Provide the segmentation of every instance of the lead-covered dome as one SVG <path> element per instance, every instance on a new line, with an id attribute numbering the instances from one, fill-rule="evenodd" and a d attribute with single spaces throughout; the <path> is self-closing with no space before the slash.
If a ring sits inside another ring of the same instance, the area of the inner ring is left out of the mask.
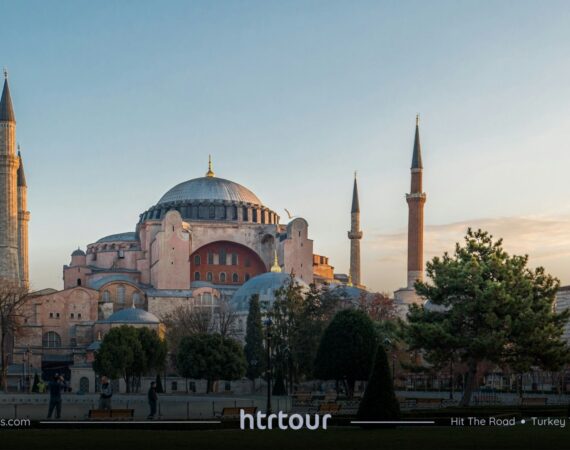
<path id="1" fill-rule="evenodd" d="M 158 318 L 153 314 L 145 310 L 137 308 L 125 308 L 114 313 L 104 322 L 119 324 L 159 324 L 160 322 Z"/>
<path id="2" fill-rule="evenodd" d="M 216 201 L 242 203 L 249 203 L 255 205 L 262 206 L 261 200 L 251 191 L 245 187 L 239 184 L 229 180 L 212 176 L 207 176 L 189 180 L 181 183 L 175 186 L 165 193 L 156 205 L 174 202 L 211 201 Z"/>
<path id="3" fill-rule="evenodd" d="M 233 311 L 240 312 L 247 312 L 249 308 L 249 303 L 251 296 L 257 294 L 261 304 L 264 309 L 270 309 L 275 301 L 275 291 L 284 286 L 290 281 L 291 275 L 280 272 L 266 272 L 252 278 L 241 286 L 232 297 L 229 303 Z M 300 285 L 303 291 L 308 290 L 309 286 L 300 278 L 294 277 L 294 283 Z"/>

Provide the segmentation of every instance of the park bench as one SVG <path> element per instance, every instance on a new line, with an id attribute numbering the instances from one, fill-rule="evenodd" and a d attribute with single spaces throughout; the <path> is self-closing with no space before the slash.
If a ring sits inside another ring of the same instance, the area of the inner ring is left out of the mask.
<path id="1" fill-rule="evenodd" d="M 92 420 L 133 420 L 134 416 L 134 409 L 115 409 L 107 410 L 95 409 L 91 409 L 88 414 L 88 418 Z"/>
<path id="2" fill-rule="evenodd" d="M 523 397 L 522 400 L 521 404 L 524 406 L 543 406 L 547 404 L 547 398 L 545 397 Z"/>
<path id="3" fill-rule="evenodd" d="M 319 405 L 317 413 L 320 414 L 337 414 L 340 410 L 341 405 L 336 403 L 323 403 Z"/>
<path id="4" fill-rule="evenodd" d="M 249 414 L 254 415 L 257 411 L 257 407 L 253 406 L 247 406 L 245 407 L 224 407 L 221 413 L 220 419 L 225 420 L 231 420 L 240 418 L 241 410 L 243 410 L 245 414 Z"/>

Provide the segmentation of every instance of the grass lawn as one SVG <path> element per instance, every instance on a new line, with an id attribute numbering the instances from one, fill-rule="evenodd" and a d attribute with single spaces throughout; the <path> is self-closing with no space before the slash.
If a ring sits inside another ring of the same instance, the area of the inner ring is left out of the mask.
<path id="1" fill-rule="evenodd" d="M 246 449 L 280 450 L 285 449 L 303 450 L 334 449 L 352 450 L 369 449 L 395 450 L 460 449 L 502 449 L 546 449 L 550 450 L 570 448 L 570 431 L 566 428 L 519 426 L 505 428 L 491 427 L 472 428 L 446 427 L 420 428 L 404 428 L 377 430 L 362 430 L 354 428 L 331 428 L 325 431 L 268 431 L 212 430 L 174 431 L 160 430 L 84 430 L 1 429 L 0 434 L 0 449 L 108 450 L 121 449 L 155 449 L 160 450 L 191 449 L 195 450 L 208 449 L 217 450 Z"/>

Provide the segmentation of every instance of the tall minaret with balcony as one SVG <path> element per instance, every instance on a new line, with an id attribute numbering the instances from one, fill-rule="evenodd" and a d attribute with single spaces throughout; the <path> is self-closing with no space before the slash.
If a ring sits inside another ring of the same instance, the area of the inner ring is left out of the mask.
<path id="1" fill-rule="evenodd" d="M 28 224 L 30 217 L 30 213 L 27 209 L 27 187 L 22 157 L 18 145 L 18 155 L 19 165 L 17 173 L 18 207 L 18 237 L 19 273 L 21 284 L 24 288 L 29 288 L 29 270 L 28 247 Z"/>
<path id="2" fill-rule="evenodd" d="M 419 116 L 416 116 L 416 122 L 415 135 L 411 168 L 411 186 L 410 193 L 406 195 L 409 210 L 408 225 L 408 250 L 407 273 L 407 289 L 413 289 L 414 285 L 417 280 L 423 281 L 424 265 L 423 256 L 424 216 L 424 207 L 426 200 L 426 194 L 422 192 L 422 174 L 423 170 L 419 130 Z"/>
<path id="3" fill-rule="evenodd" d="M 0 279 L 20 284 L 18 240 L 18 198 L 17 175 L 19 160 L 16 154 L 16 124 L 7 77 L 8 72 L 4 71 L 4 83 L 0 103 Z"/>
<path id="4" fill-rule="evenodd" d="M 360 241 L 363 237 L 363 233 L 360 229 L 360 215 L 358 191 L 357 178 L 355 173 L 353 189 L 353 193 L 351 211 L 351 228 L 348 233 L 348 237 L 350 241 L 350 272 L 349 272 L 352 284 L 356 286 L 361 286 L 360 246 Z"/>

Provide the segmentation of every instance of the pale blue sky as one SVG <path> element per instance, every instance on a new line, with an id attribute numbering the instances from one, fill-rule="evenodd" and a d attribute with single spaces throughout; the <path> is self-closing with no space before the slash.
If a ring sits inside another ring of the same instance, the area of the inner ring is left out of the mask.
<path id="1" fill-rule="evenodd" d="M 283 207 L 308 219 L 316 252 L 330 256 L 337 272 L 347 272 L 349 212 L 353 169 L 359 172 L 362 217 L 364 282 L 375 289 L 392 290 L 405 283 L 405 229 L 408 217 L 404 194 L 408 188 L 415 113 L 420 112 L 426 189 L 426 258 L 452 247 L 468 224 L 480 224 L 503 236 L 508 250 L 530 253 L 532 260 L 569 283 L 570 245 L 568 168 L 570 164 L 570 3 L 565 1 L 356 1 L 259 1 L 146 1 L 2 1 L 0 65 L 7 66 L 29 186 L 31 276 L 34 288 L 61 287 L 61 268 L 72 250 L 111 233 L 133 230 L 139 215 L 174 184 L 205 174 L 208 152 L 213 154 L 216 174 L 247 185 L 270 207 L 286 218 Z M 545 232 L 544 222 L 558 232 Z"/>

